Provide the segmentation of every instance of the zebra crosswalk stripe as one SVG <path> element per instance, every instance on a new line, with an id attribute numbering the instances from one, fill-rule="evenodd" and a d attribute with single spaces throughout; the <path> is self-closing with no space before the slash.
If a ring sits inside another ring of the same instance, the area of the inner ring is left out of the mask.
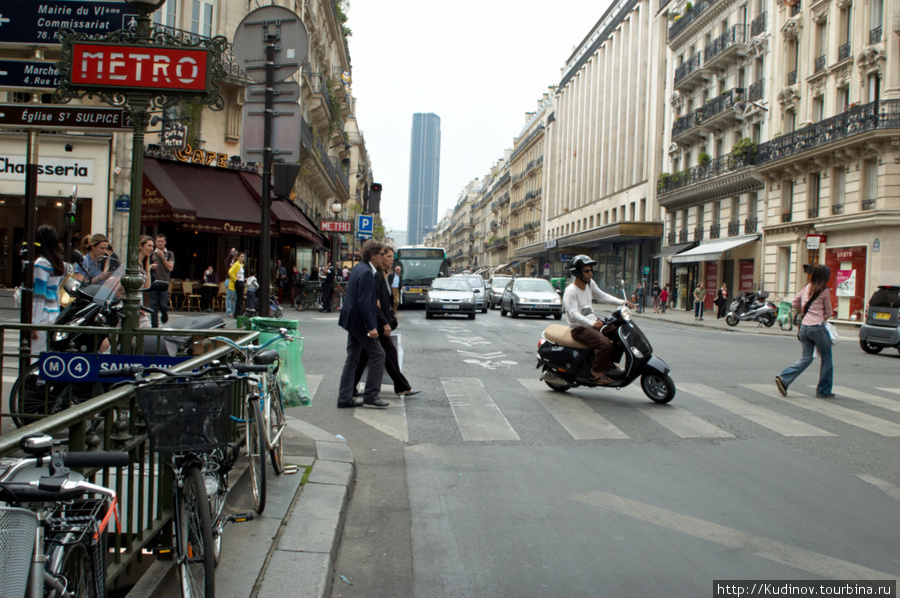
<path id="1" fill-rule="evenodd" d="M 679 390 L 692 395 L 780 434 L 789 437 L 822 436 L 835 436 L 835 435 L 812 425 L 754 404 L 726 393 L 718 389 L 701 384 L 683 383 L 679 385 Z"/>
<path id="2" fill-rule="evenodd" d="M 480 381 L 475 378 L 455 378 L 451 379 L 440 379 L 449 401 L 460 431 L 465 441 L 488 441 L 511 440 L 518 441 L 519 437 L 500 410 Z"/>
<path id="3" fill-rule="evenodd" d="M 820 414 L 850 425 L 861 428 L 886 437 L 900 437 L 900 425 L 832 403 L 830 399 L 819 399 L 812 397 L 782 397 L 773 384 L 744 384 L 743 386 L 766 395 Z"/>
<path id="4" fill-rule="evenodd" d="M 628 439 L 628 436 L 603 416 L 594 410 L 583 400 L 570 395 L 563 395 L 549 389 L 542 381 L 535 379 L 520 379 L 518 380 L 552 417 L 565 428 L 574 439 L 579 440 L 610 439 Z"/>
<path id="5" fill-rule="evenodd" d="M 684 409 L 670 404 L 664 405 L 642 403 L 636 406 L 636 409 L 681 438 L 733 438 L 733 435 L 696 416 Z"/>
<path id="6" fill-rule="evenodd" d="M 877 396 L 847 387 L 837 386 L 832 390 L 839 396 L 846 397 L 863 402 L 888 410 L 896 412 L 900 412 L 900 402 L 893 400 Z"/>

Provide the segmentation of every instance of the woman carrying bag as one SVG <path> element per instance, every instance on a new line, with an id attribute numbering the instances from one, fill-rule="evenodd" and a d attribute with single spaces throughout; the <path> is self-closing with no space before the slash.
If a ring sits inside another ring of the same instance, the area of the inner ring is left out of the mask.
<path id="1" fill-rule="evenodd" d="M 804 287 L 791 302 L 795 310 L 802 310 L 803 314 L 798 335 L 802 348 L 802 355 L 800 359 L 776 376 L 775 381 L 779 391 L 783 396 L 787 396 L 787 388 L 813 362 L 813 349 L 817 351 L 821 359 L 819 379 L 816 391 L 816 398 L 834 398 L 832 390 L 833 380 L 832 340 L 825 323 L 833 314 L 830 292 L 827 284 L 830 279 L 830 269 L 824 265 L 818 265 L 813 272 L 811 282 Z"/>

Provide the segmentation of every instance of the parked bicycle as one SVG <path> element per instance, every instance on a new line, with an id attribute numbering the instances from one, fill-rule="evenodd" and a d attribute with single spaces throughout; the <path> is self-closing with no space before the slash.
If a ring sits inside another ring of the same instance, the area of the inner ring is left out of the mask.
<path id="1" fill-rule="evenodd" d="M 215 596 L 215 568 L 220 556 L 222 534 L 227 523 L 253 520 L 252 514 L 224 515 L 224 506 L 228 491 L 228 475 L 238 456 L 237 446 L 229 443 L 231 387 L 250 373 L 263 373 L 267 367 L 241 364 L 227 365 L 214 362 L 194 373 L 176 373 L 163 368 L 137 366 L 104 372 L 104 376 L 130 378 L 123 383 L 136 385 L 136 393 L 147 428 L 151 451 L 159 453 L 171 453 L 171 465 L 174 478 L 174 551 L 184 597 L 204 596 L 210 598 Z M 145 374 L 162 374 L 163 377 L 147 378 Z"/>
<path id="2" fill-rule="evenodd" d="M 20 448 L 27 457 L 0 459 L 0 499 L 11 506 L 0 508 L 0 593 L 4 596 L 26 596 L 33 598 L 52 596 L 77 598 L 106 596 L 106 530 L 113 515 L 118 526 L 117 496 L 115 491 L 89 482 L 79 472 L 70 471 L 69 467 L 120 467 L 129 465 L 129 455 L 124 452 L 67 452 L 61 448 L 61 443 L 44 434 L 32 434 L 21 439 Z"/>

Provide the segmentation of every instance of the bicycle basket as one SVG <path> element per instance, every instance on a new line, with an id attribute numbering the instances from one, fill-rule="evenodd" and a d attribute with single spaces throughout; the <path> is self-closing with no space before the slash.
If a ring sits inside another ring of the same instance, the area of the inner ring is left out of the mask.
<path id="1" fill-rule="evenodd" d="M 0 507 L 0 569 L 3 573 L 3 584 L 0 584 L 0 598 L 13 597 L 24 597 L 35 543 L 35 535 L 38 525 L 38 516 L 33 512 L 25 509 Z"/>
<path id="2" fill-rule="evenodd" d="M 231 381 L 212 378 L 176 383 L 160 383 L 138 388 L 137 397 L 146 423 L 152 452 L 212 451 L 227 444 L 230 430 L 230 419 Z"/>

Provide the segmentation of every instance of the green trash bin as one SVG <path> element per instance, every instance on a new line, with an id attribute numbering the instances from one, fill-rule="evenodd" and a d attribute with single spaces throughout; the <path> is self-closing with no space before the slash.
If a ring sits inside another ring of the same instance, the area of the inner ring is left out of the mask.
<path id="1" fill-rule="evenodd" d="M 560 290 L 565 290 L 566 282 L 566 277 L 558 277 L 556 278 L 551 278 L 550 280 L 551 284 L 555 289 Z"/>
<path id="2" fill-rule="evenodd" d="M 306 377 L 302 362 L 303 341 L 298 332 L 298 322 L 294 320 L 260 317 L 254 317 L 250 319 L 251 330 L 260 332 L 258 344 L 264 345 L 273 339 L 278 339 L 267 347 L 278 352 L 279 356 L 279 380 L 281 384 L 283 402 L 285 407 L 293 407 L 311 404 Z M 286 340 L 281 338 L 280 329 L 285 329 L 293 340 Z"/>

